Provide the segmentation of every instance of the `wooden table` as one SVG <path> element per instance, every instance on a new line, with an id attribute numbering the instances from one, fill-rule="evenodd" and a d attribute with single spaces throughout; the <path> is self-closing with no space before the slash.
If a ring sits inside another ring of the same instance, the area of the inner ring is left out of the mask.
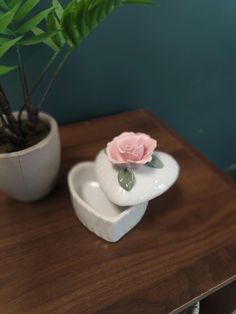
<path id="1" fill-rule="evenodd" d="M 199 154 L 167 128 L 149 112 L 139 110 L 131 112 L 68 126 L 61 128 L 61 134 L 63 149 L 63 157 L 62 168 L 58 186 L 52 194 L 40 202 L 27 204 L 14 201 L 0 193 L 0 313 L 31 313 L 35 314 L 46 313 L 109 313 L 114 314 L 137 313 L 152 314 L 176 313 L 212 293 L 236 279 L 236 185 L 226 177 Z M 93 160 L 97 152 L 110 140 L 121 132 L 130 130 L 145 132 L 157 139 L 159 149 L 172 154 L 181 165 L 181 175 L 175 186 L 162 196 L 152 201 L 143 219 L 135 228 L 116 244 L 110 244 L 99 238 L 82 226 L 74 214 L 67 186 L 67 172 L 75 163 L 86 160 Z"/>

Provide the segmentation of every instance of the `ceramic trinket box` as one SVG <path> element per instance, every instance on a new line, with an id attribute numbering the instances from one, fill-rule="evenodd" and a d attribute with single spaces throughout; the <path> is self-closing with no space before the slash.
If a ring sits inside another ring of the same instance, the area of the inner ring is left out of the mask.
<path id="1" fill-rule="evenodd" d="M 156 150 L 156 140 L 152 139 L 149 135 L 142 133 L 124 132 L 107 144 L 107 147 L 99 152 L 94 162 L 81 162 L 74 166 L 70 171 L 68 177 L 68 183 L 75 212 L 80 221 L 91 231 L 101 238 L 110 242 L 116 242 L 135 226 L 142 218 L 147 208 L 148 202 L 152 199 L 159 196 L 169 189 L 177 180 L 179 173 L 179 166 L 175 159 L 168 154 Z"/>

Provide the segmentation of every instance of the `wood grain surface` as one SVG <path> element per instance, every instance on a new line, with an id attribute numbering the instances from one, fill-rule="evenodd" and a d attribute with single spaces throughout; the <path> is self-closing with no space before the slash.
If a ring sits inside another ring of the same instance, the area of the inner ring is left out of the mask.
<path id="1" fill-rule="evenodd" d="M 236 185 L 208 162 L 198 153 L 168 129 L 149 112 L 140 110 L 68 126 L 61 128 L 63 151 L 62 167 L 58 184 L 54 192 L 42 201 L 27 204 L 14 201 L 4 194 L 0 194 L 0 314 L 14 313 L 18 314 L 25 313 L 107 313 L 116 314 L 132 313 L 156 314 L 177 313 L 189 305 L 228 284 L 236 279 Z M 181 174 L 176 184 L 164 195 L 152 201 L 142 221 L 118 243 L 110 244 L 99 238 L 82 226 L 74 214 L 67 186 L 67 172 L 78 161 L 93 160 L 98 151 L 105 146 L 107 142 L 123 131 L 138 131 L 148 133 L 158 141 L 158 148 L 173 155 L 180 164 Z"/>

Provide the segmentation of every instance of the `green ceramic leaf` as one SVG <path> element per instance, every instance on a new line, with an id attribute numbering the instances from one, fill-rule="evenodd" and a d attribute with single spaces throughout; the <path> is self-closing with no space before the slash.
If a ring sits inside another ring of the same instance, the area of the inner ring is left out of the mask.
<path id="1" fill-rule="evenodd" d="M 126 191 L 130 191 L 133 187 L 135 183 L 135 178 L 134 174 L 132 170 L 127 168 L 120 168 L 118 175 L 118 179 L 119 183 L 123 189 L 124 188 Z"/>
<path id="2" fill-rule="evenodd" d="M 154 154 L 153 153 L 151 162 L 149 162 L 146 164 L 150 167 L 157 168 L 163 168 L 164 166 L 164 165 L 160 159 Z"/>

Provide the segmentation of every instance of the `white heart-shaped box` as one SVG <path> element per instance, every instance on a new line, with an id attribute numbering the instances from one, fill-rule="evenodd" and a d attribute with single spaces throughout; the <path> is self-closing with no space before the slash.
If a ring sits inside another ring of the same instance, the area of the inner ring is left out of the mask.
<path id="1" fill-rule="evenodd" d="M 135 177 L 135 184 L 131 191 L 124 190 L 119 184 L 117 167 L 113 166 L 108 159 L 104 149 L 98 155 L 95 162 L 83 162 L 79 163 L 72 168 L 68 175 L 68 183 L 75 212 L 80 221 L 91 231 L 105 240 L 111 242 L 116 242 L 134 227 L 140 221 L 144 214 L 148 205 L 148 201 L 162 194 L 174 184 L 179 174 L 179 166 L 175 159 L 166 153 L 158 152 L 153 152 L 162 163 L 164 167 L 156 169 L 145 165 L 132 169 Z"/>
<path id="2" fill-rule="evenodd" d="M 94 162 L 81 162 L 74 166 L 70 171 L 68 175 L 68 183 L 71 195 L 73 206 L 76 214 L 79 219 L 87 228 L 98 236 L 110 242 L 116 242 L 135 226 L 140 221 L 144 214 L 148 205 L 148 201 L 132 206 L 123 207 L 116 205 L 109 200 L 101 189 L 98 181 L 95 175 Z"/>
<path id="3" fill-rule="evenodd" d="M 118 180 L 118 167 L 112 164 L 109 160 L 105 151 L 106 150 L 101 150 L 97 156 L 95 162 L 96 177 L 100 183 L 102 189 L 111 202 L 120 206 L 131 206 L 148 201 L 159 196 L 169 189 L 174 184 L 178 177 L 179 173 L 179 166 L 175 159 L 171 156 L 169 154 L 158 151 L 154 152 L 155 156 L 162 162 L 163 166 L 162 168 L 153 168 L 146 165 L 142 165 L 138 167 L 132 168 L 135 179 L 135 183 L 132 189 L 128 191 L 121 187 Z"/>

